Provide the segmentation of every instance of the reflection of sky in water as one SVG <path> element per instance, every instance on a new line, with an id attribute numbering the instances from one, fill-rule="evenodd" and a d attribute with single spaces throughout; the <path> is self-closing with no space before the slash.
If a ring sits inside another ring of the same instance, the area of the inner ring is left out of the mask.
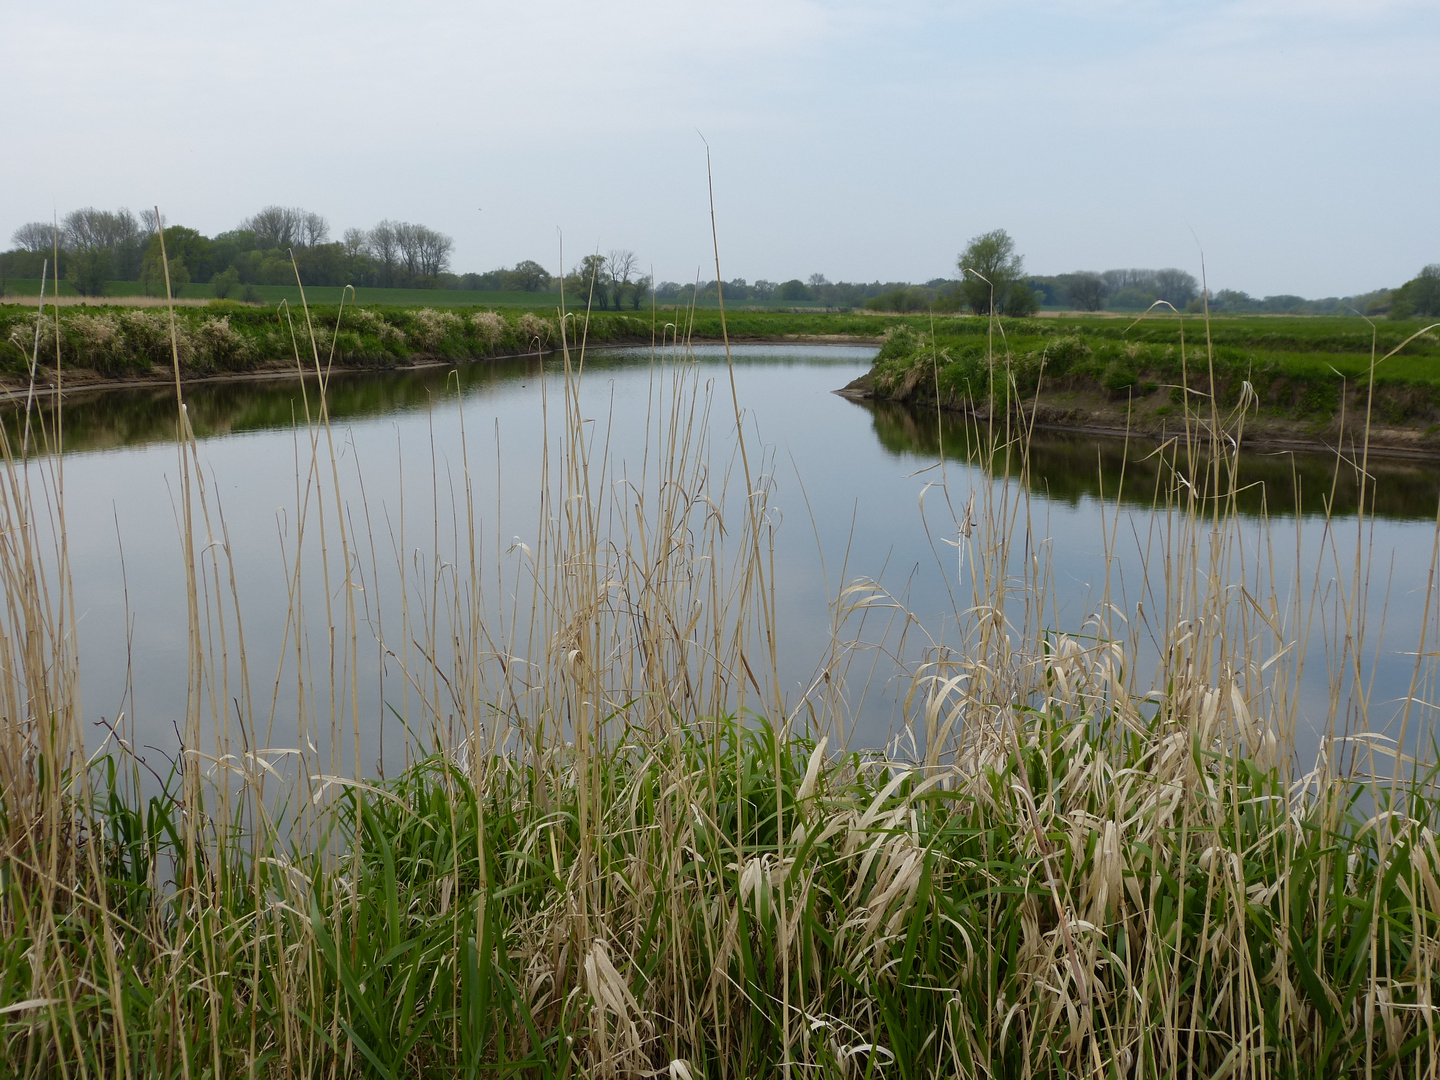
<path id="1" fill-rule="evenodd" d="M 934 419 L 858 406 L 831 393 L 867 368 L 872 349 L 742 345 L 735 350 L 738 395 L 773 478 L 780 517 L 776 556 L 783 671 L 795 693 L 810 681 L 828 640 L 828 598 L 855 577 L 878 578 L 938 637 L 954 640 L 953 594 L 964 604 L 948 510 L 933 489 L 924 499 L 929 535 L 920 511 L 921 491 L 938 478 Z M 504 578 L 511 539 L 535 539 L 543 414 L 538 365 L 524 361 L 462 369 L 336 377 L 333 409 L 355 543 L 367 568 L 361 618 L 390 620 L 397 609 L 396 564 L 454 547 L 453 507 L 463 502 L 459 384 L 484 574 Z M 163 392 L 149 390 L 77 404 L 67 424 L 74 441 L 110 452 L 74 454 L 64 467 L 71 557 L 77 591 L 86 715 L 114 718 L 129 662 L 134 666 L 134 701 L 125 704 L 146 743 L 170 748 L 185 701 L 185 587 L 175 504 L 178 457 L 168 439 L 173 412 Z M 292 557 L 301 489 L 295 472 L 308 461 L 308 436 L 287 427 L 302 408 L 297 390 L 259 382 L 195 386 L 189 407 L 203 436 L 200 457 L 233 552 L 257 713 L 268 715 L 286 633 L 287 557 Z M 1118 447 L 1084 439 L 1040 436 L 1036 444 L 1033 489 L 1055 495 L 1031 500 L 1031 526 L 1052 560 L 1055 589 L 1054 626 L 1072 631 L 1104 600 L 1106 533 L 1117 534 L 1110 595 L 1118 610 L 1134 620 L 1162 582 L 1144 580 L 1136 551 L 1150 544 L 1152 574 L 1162 563 L 1145 506 L 1124 500 L 1116 516 L 1111 473 L 1102 504 L 1096 461 L 1115 467 Z M 1406 465 L 1376 469 L 1381 518 L 1368 525 L 1374 559 L 1366 657 L 1374 676 L 1370 726 L 1385 727 L 1409 685 L 1431 551 L 1437 482 L 1433 469 Z M 1276 494 L 1298 470 L 1308 492 L 1323 484 L 1325 461 L 1287 459 L 1257 476 L 1271 493 L 1269 542 L 1278 568 L 1302 558 L 1302 590 L 1348 579 L 1355 552 L 1355 519 L 1339 520 L 1328 547 L 1322 521 L 1283 515 L 1294 503 Z M 651 384 L 646 354 L 597 352 L 587 360 L 583 408 L 599 430 L 610 417 L 610 454 L 631 468 L 639 461 Z M 864 743 L 881 744 L 891 729 L 900 684 L 882 652 L 860 653 L 850 671 L 857 737 Z M 395 706 L 405 691 L 394 663 L 382 665 L 374 636 L 360 643 L 359 711 L 367 731 L 361 759 L 373 764 L 386 702 Z M 702 382 L 713 381 L 712 427 L 717 461 L 726 461 L 731 411 L 722 350 L 698 349 Z M 1313 659 L 1300 695 L 1303 722 L 1323 725 L 1328 694 L 1318 647 L 1335 637 L 1333 626 L 1318 617 L 1309 630 Z M 293 744 L 293 668 L 283 677 L 271 746 Z M 977 474 L 955 461 L 946 468 L 953 503 L 964 506 Z M 1142 463 L 1127 481 L 1127 492 L 1149 504 L 1154 467 Z M 1240 528 L 1247 554 L 1258 549 L 1264 533 L 1256 502 Z M 325 598 L 314 573 L 305 600 L 308 618 L 320 626 Z M 550 380 L 550 422 L 560 421 L 559 385 Z M 962 446 L 962 428 L 952 424 L 944 435 L 947 447 Z M 1281 602 L 1295 586 L 1286 572 L 1276 571 Z M 134 649 L 124 647 L 126 583 Z M 883 629 L 884 612 L 864 627 L 871 640 Z M 399 734 L 392 716 L 385 741 L 392 754 Z M 1142 654 L 1138 668 L 1143 682 L 1155 656 Z M 344 591 L 332 580 L 331 597 L 339 605 Z M 127 573 L 121 580 L 117 528 Z M 1423 520 L 1403 520 L 1416 507 Z"/>

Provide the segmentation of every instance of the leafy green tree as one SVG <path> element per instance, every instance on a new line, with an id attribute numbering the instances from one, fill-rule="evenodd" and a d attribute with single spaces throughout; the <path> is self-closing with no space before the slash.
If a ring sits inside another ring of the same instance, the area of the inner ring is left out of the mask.
<path id="1" fill-rule="evenodd" d="M 1176 268 L 1166 268 L 1153 272 L 1153 291 L 1158 299 L 1165 300 L 1178 309 L 1184 309 L 1188 303 L 1199 295 L 1199 283 L 1192 274 Z"/>
<path id="2" fill-rule="evenodd" d="M 142 265 L 140 280 L 146 295 L 165 297 L 166 283 L 165 264 L 161 261 L 160 247 L 157 240 L 148 245 Z M 178 296 L 185 285 L 188 285 L 191 279 L 189 269 L 183 257 L 176 255 L 168 259 L 171 296 Z"/>
<path id="3" fill-rule="evenodd" d="M 217 267 L 212 265 L 213 242 L 194 229 L 182 226 L 167 226 L 164 231 L 164 252 L 173 264 L 177 260 L 183 262 L 187 271 L 187 283 L 190 273 L 201 280 L 208 280 Z M 140 279 L 152 295 L 163 295 L 164 277 L 160 259 L 161 243 L 159 234 L 152 234 L 147 242 L 141 262 Z"/>
<path id="4" fill-rule="evenodd" d="M 978 315 L 990 314 L 993 308 L 1002 302 L 1010 285 L 1020 277 L 1023 271 L 1023 257 L 1015 253 L 1014 241 L 1004 229 L 997 229 L 972 238 L 964 252 L 958 257 L 957 264 L 962 276 L 962 291 L 967 305 Z"/>
<path id="5" fill-rule="evenodd" d="M 550 275 L 547 269 L 541 264 L 533 260 L 524 260 L 517 263 L 508 273 L 511 284 L 506 287 L 529 292 L 541 291 L 550 284 Z"/>
<path id="6" fill-rule="evenodd" d="M 66 278 L 81 296 L 94 297 L 103 295 L 106 279 L 110 276 L 111 262 L 109 249 L 100 247 L 82 249 L 71 252 L 67 260 Z"/>
<path id="7" fill-rule="evenodd" d="M 233 265 L 225 270 L 212 275 L 211 282 L 213 294 L 217 299 L 226 299 L 238 287 L 240 280 L 239 272 Z"/>
<path id="8" fill-rule="evenodd" d="M 777 286 L 773 294 L 775 299 L 784 302 L 807 301 L 815 299 L 812 292 L 800 279 L 792 279 Z"/>
<path id="9" fill-rule="evenodd" d="M 1391 318 L 1403 318 L 1415 315 L 1425 317 L 1440 316 L 1440 264 L 1430 264 L 1423 268 L 1418 275 L 1392 293 L 1389 313 Z"/>
<path id="10" fill-rule="evenodd" d="M 1006 288 L 1001 304 L 1001 313 L 1008 317 L 1027 317 L 1035 314 L 1040 308 L 1040 293 L 1024 282 L 1012 281 Z"/>

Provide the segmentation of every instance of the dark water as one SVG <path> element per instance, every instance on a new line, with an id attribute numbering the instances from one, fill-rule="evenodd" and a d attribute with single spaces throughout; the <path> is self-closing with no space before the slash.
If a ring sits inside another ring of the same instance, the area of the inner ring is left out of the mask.
<path id="1" fill-rule="evenodd" d="M 871 349 L 810 346 L 747 346 L 736 349 L 736 387 L 777 512 L 776 580 L 784 676 L 797 695 L 829 642 L 829 602 L 846 581 L 868 576 L 892 590 L 936 639 L 954 632 L 958 567 L 954 549 L 936 541 L 949 527 L 933 495 L 921 505 L 943 442 L 953 500 L 961 503 L 985 480 L 964 463 L 973 436 L 964 422 L 887 405 L 856 404 L 832 393 L 868 368 Z M 541 445 L 558 420 L 560 386 L 534 360 L 334 377 L 329 397 L 351 544 L 366 572 L 349 587 L 364 623 L 378 630 L 359 646 L 360 666 L 338 710 L 354 709 L 366 733 L 358 755 L 365 770 L 402 735 L 396 719 L 408 692 L 397 657 L 409 646 L 389 632 L 399 588 L 386 573 L 435 577 L 434 553 L 455 552 L 467 474 L 479 519 L 480 556 L 505 591 L 516 541 L 534 544 L 540 508 Z M 157 387 L 73 400 L 65 411 L 65 488 L 87 716 L 113 718 L 123 709 L 144 744 L 173 748 L 186 703 L 186 598 L 176 500 L 179 490 L 173 396 Z M 296 713 L 329 714 L 329 702 L 296 696 L 294 671 L 307 671 L 307 686 L 325 682 L 313 625 L 297 650 L 288 592 L 298 529 L 313 516 L 328 475 L 305 484 L 310 452 L 301 385 L 290 380 L 203 384 L 188 389 L 188 412 L 214 513 L 208 540 L 228 539 L 247 649 L 248 691 L 253 714 L 271 719 L 267 745 L 294 745 Z M 1374 675 L 1369 726 L 1389 724 L 1410 682 L 1440 493 L 1440 471 L 1425 465 L 1383 462 L 1372 465 L 1374 508 L 1363 535 L 1355 527 L 1355 472 L 1337 468 L 1334 456 L 1286 454 L 1249 456 L 1239 503 L 1249 544 L 1278 533 L 1306 588 L 1344 575 L 1358 543 L 1371 552 L 1371 629 L 1366 664 Z M 1124 609 L 1148 587 L 1134 559 L 1167 468 L 1145 448 L 1087 437 L 1041 433 L 1031 443 L 1031 522 L 1053 563 L 1055 629 L 1074 631 L 1108 594 Z M 607 436 L 612 461 L 639 461 L 655 389 L 649 352 L 593 353 L 582 384 L 583 410 Z M 851 719 L 858 742 L 881 745 L 893 729 L 902 683 L 877 651 L 852 671 Z M 712 389 L 716 452 L 725 459 L 730 405 L 723 352 L 698 349 L 699 381 Z M 308 612 L 342 604 L 347 588 L 311 569 L 301 593 Z M 1328 694 L 1319 664 L 1301 696 L 1303 718 L 1319 730 Z M 226 591 L 230 571 L 208 546 L 202 563 Z M 1331 632 L 1321 621 L 1308 631 L 1311 649 L 1324 649 Z"/>

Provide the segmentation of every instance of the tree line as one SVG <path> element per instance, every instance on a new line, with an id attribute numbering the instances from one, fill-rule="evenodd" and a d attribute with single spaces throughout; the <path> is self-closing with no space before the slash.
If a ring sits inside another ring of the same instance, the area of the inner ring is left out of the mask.
<path id="1" fill-rule="evenodd" d="M 214 238 L 182 225 L 165 225 L 163 236 L 171 284 L 176 291 L 193 281 L 211 284 L 215 296 L 254 299 L 253 286 L 293 284 L 297 268 L 304 284 L 549 293 L 558 290 L 600 309 L 639 309 L 652 298 L 664 304 L 715 303 L 722 294 L 727 304 L 799 304 L 842 310 L 970 312 L 1024 317 L 1043 307 L 1090 311 L 1143 311 L 1159 303 L 1183 312 L 1389 315 L 1394 318 L 1440 316 L 1440 264 L 1430 264 L 1402 286 L 1354 296 L 1313 299 L 1287 294 L 1257 298 L 1238 290 L 1203 291 L 1193 274 L 1176 268 L 1083 271 L 1054 275 L 1029 275 L 1010 235 L 1001 228 L 973 237 L 956 261 L 956 276 L 924 282 L 831 282 L 821 273 L 779 282 L 762 279 L 656 284 L 629 248 L 587 255 L 561 278 L 533 259 L 482 273 L 451 273 L 452 238 L 425 225 L 385 219 L 369 229 L 349 228 L 335 241 L 325 216 L 299 207 L 269 205 Z M 40 278 L 42 265 L 58 258 L 58 273 L 82 295 L 101 296 L 108 280 L 136 281 L 153 296 L 163 294 L 166 270 L 154 215 L 86 208 L 70 212 L 56 224 L 30 221 L 13 231 L 13 249 L 0 254 L 0 292 L 6 278 Z"/>
<path id="2" fill-rule="evenodd" d="M 193 281 L 212 283 L 216 297 L 230 296 L 246 286 L 292 284 L 298 270 L 304 284 L 382 287 L 445 287 L 456 278 L 449 271 L 454 239 L 422 224 L 385 219 L 369 229 L 348 228 L 339 240 L 332 241 L 326 217 L 303 208 L 270 205 L 243 220 L 236 228 L 210 238 L 187 226 L 165 224 L 163 237 L 171 284 L 176 291 Z M 58 262 L 50 272 L 64 278 L 83 296 L 100 296 L 108 280 L 139 281 L 147 293 L 162 295 L 166 283 L 160 232 L 152 214 L 136 215 L 126 208 L 111 212 L 90 207 L 70 212 L 57 224 L 30 221 L 12 233 L 13 249 L 0 256 L 0 278 L 38 278 L 46 261 Z"/>

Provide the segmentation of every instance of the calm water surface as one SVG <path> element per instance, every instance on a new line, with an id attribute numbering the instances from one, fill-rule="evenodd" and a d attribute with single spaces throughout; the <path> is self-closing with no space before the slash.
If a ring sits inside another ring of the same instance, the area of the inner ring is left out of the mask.
<path id="1" fill-rule="evenodd" d="M 778 506 L 776 573 L 784 678 L 798 696 L 829 641 L 830 601 L 845 581 L 864 576 L 883 582 L 939 638 L 954 627 L 955 550 L 934 539 L 954 533 L 933 495 L 921 507 L 921 491 L 936 479 L 940 444 L 963 459 L 964 427 L 898 407 L 857 405 L 832 393 L 868 368 L 873 349 L 808 346 L 742 346 L 735 351 L 739 398 Z M 542 379 L 538 360 L 406 372 L 344 375 L 333 379 L 331 406 L 354 542 L 371 565 L 429 570 L 432 553 L 453 549 L 466 460 L 480 520 L 481 563 L 514 560 L 512 541 L 534 543 L 547 394 L 552 434 L 560 416 L 560 384 Z M 186 599 L 177 508 L 179 466 L 173 440 L 174 397 L 159 388 L 111 393 L 67 406 L 65 480 L 71 560 L 79 608 L 84 710 L 95 720 L 125 711 L 145 744 L 173 749 L 185 707 Z M 186 393 L 208 490 L 223 513 L 210 521 L 211 537 L 228 536 L 244 625 L 251 693 L 269 714 L 278 672 L 297 648 L 287 629 L 289 567 L 306 492 L 296 479 L 310 455 L 301 392 L 293 381 L 198 384 Z M 1109 565 L 1116 604 L 1130 611 L 1146 586 L 1134 552 L 1146 534 L 1159 465 L 1132 446 L 1077 436 L 1042 436 L 1033 447 L 1034 522 L 1053 558 L 1057 629 L 1074 631 L 1102 600 L 1107 529 L 1116 528 L 1118 560 Z M 1366 544 L 1372 552 L 1371 625 L 1367 656 L 1373 674 L 1371 727 L 1389 724 L 1410 684 L 1432 542 L 1440 476 L 1429 465 L 1376 465 L 1376 507 Z M 1333 484 L 1334 458 L 1284 454 L 1252 457 L 1241 505 L 1258 543 L 1262 510 L 1293 560 L 1298 549 L 1306 587 L 1347 573 L 1356 544 L 1353 480 Z M 638 463 L 653 386 L 649 352 L 610 352 L 591 355 L 582 388 L 585 415 L 608 430 L 611 459 Z M 365 770 L 404 737 L 395 719 L 406 685 L 373 639 L 361 644 L 357 688 Z M 857 666 L 851 718 L 858 743 L 882 745 L 894 727 L 901 684 L 880 652 Z M 701 383 L 713 383 L 715 441 L 724 459 L 730 408 L 723 351 L 698 348 Z M 1302 690 L 1302 711 L 1308 723 L 1323 724 L 1327 689 L 1319 663 Z M 363 619 L 384 623 L 373 609 L 394 587 L 371 577 L 356 587 Z M 980 476 L 958 459 L 946 465 L 953 500 L 962 504 Z M 271 745 L 286 745 L 286 719 L 299 707 L 290 688 L 277 698 Z M 313 578 L 306 605 L 325 605 L 324 586 Z M 1327 548 L 1322 498 L 1337 507 Z M 1329 630 L 1319 623 L 1309 631 L 1312 650 L 1324 645 Z M 344 584 L 331 580 L 328 596 L 339 605 Z"/>

